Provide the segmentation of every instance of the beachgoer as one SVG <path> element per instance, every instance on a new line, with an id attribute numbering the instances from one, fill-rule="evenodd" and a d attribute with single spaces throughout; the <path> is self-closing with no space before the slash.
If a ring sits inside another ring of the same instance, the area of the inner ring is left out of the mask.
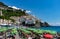
<path id="1" fill-rule="evenodd" d="M 13 37 L 12 35 L 12 39 L 15 39 L 14 35 Z"/>
<path id="2" fill-rule="evenodd" d="M 33 33 L 32 39 L 37 39 L 37 36 L 34 34 Z"/>
<path id="3" fill-rule="evenodd" d="M 41 39 L 41 36 L 37 34 L 36 39 Z"/>
<path id="4" fill-rule="evenodd" d="M 31 35 L 30 37 L 29 35 L 28 39 L 32 39 Z"/>
<path id="5" fill-rule="evenodd" d="M 28 39 L 32 39 L 32 38 L 31 34 L 28 34 L 27 37 Z"/>
<path id="6" fill-rule="evenodd" d="M 57 33 L 57 39 L 60 39 L 60 33 Z"/>

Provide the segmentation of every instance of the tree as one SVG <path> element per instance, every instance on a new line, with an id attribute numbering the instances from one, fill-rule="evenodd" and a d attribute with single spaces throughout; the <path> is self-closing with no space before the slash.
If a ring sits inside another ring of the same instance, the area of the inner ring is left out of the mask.
<path id="1" fill-rule="evenodd" d="M 0 16 L 0 19 L 4 19 L 4 16 Z"/>
<path id="2" fill-rule="evenodd" d="M 14 24 L 15 20 L 13 19 L 10 19 Z"/>

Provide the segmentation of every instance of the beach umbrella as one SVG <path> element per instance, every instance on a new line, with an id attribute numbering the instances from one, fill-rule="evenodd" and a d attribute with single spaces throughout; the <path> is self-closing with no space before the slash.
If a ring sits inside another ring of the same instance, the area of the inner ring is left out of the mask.
<path id="1" fill-rule="evenodd" d="M 53 35 L 49 34 L 44 34 L 44 37 L 47 38 L 52 39 L 53 37 Z"/>
<path id="2" fill-rule="evenodd" d="M 36 30 L 32 30 L 30 31 L 37 32 L 37 30 Z"/>
<path id="3" fill-rule="evenodd" d="M 7 31 L 9 29 L 5 27 L 2 28 L 3 31 Z"/>
<path id="4" fill-rule="evenodd" d="M 25 31 L 24 33 L 28 34 L 32 33 L 30 31 Z"/>
<path id="5" fill-rule="evenodd" d="M 37 30 L 32 28 L 27 28 L 27 30 L 33 31 L 31 30 Z"/>
<path id="6" fill-rule="evenodd" d="M 3 32 L 2 28 L 1 30 L 0 28 L 0 32 Z"/>
<path id="7" fill-rule="evenodd" d="M 56 34 L 57 32 L 56 31 L 48 30 L 44 30 L 44 32 L 52 34 Z"/>
<path id="8" fill-rule="evenodd" d="M 49 33 L 53 34 L 57 34 L 57 32 L 55 31 L 53 31 Z"/>
<path id="9" fill-rule="evenodd" d="M 20 29 L 21 31 L 27 34 L 30 34 L 31 32 L 25 29 Z"/>
<path id="10" fill-rule="evenodd" d="M 41 34 L 44 32 L 42 31 L 37 32 Z"/>
<path id="11" fill-rule="evenodd" d="M 44 30 L 44 33 L 51 33 L 53 31 L 48 30 Z"/>
<path id="12" fill-rule="evenodd" d="M 36 32 L 39 34 L 43 34 L 44 31 L 40 30 Z"/>
<path id="13" fill-rule="evenodd" d="M 12 36 L 13 35 L 18 33 L 16 29 L 17 28 L 13 28 L 11 32 Z"/>
<path id="14" fill-rule="evenodd" d="M 11 34 L 14 35 L 18 33 L 17 31 L 12 31 Z"/>
<path id="15" fill-rule="evenodd" d="M 4 28 L 0 28 L 0 32 L 4 32 Z"/>

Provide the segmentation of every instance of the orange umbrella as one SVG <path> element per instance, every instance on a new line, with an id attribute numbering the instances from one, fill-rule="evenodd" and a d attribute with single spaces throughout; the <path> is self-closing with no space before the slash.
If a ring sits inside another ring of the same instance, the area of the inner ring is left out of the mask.
<path id="1" fill-rule="evenodd" d="M 53 35 L 49 34 L 44 34 L 45 39 L 46 38 L 50 38 L 49 39 L 53 38 Z"/>

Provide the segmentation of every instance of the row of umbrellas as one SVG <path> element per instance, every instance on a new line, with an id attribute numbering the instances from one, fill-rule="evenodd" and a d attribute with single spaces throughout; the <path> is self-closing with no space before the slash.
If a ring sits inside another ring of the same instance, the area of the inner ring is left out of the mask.
<path id="1" fill-rule="evenodd" d="M 49 33 L 53 35 L 55 35 L 57 32 L 56 31 L 48 30 L 36 29 L 31 28 L 27 28 L 27 30 L 32 31 L 38 34 Z"/>
<path id="2" fill-rule="evenodd" d="M 19 28 L 19 30 L 21 30 L 26 33 L 30 33 L 30 31 L 32 31 L 38 34 L 43 34 L 44 32 L 48 33 L 53 34 L 53 35 L 57 33 L 56 31 L 49 30 L 45 30 L 37 29 L 29 28 L 25 29 L 23 28 Z M 9 28 L 3 27 L 4 28 L 0 28 L 0 32 L 3 32 L 9 30 Z M 16 28 L 12 28 L 12 33 L 17 33 L 17 29 Z"/>
<path id="3" fill-rule="evenodd" d="M 54 35 L 58 32 L 49 30 L 43 30 L 30 28 L 24 29 L 25 28 L 20 28 L 20 30 L 24 32 L 26 34 L 32 33 L 30 32 L 32 31 L 37 34 L 41 34 L 39 35 L 43 34 L 43 36 L 45 36 L 43 37 L 50 39 L 48 38 L 53 38 L 54 36 L 52 35 Z M 48 34 L 45 34 L 42 33 L 46 33 Z M 50 34 L 49 35 L 49 33 L 50 33 Z"/>
<path id="4" fill-rule="evenodd" d="M 25 29 L 21 28 L 20 29 L 21 31 L 27 34 L 30 34 L 31 32 Z"/>
<path id="5" fill-rule="evenodd" d="M 20 30 L 27 34 L 31 33 L 31 31 L 32 31 L 37 34 L 42 34 L 46 32 L 47 33 L 49 33 L 54 35 L 58 32 L 50 30 L 45 30 L 37 29 L 29 28 L 23 29 L 25 28 L 19 28 L 19 30 Z M 4 32 L 8 30 L 9 30 L 9 28 L 3 27 L 4 28 L 0 28 L 0 32 Z M 10 29 L 12 30 L 11 33 L 14 34 L 18 33 L 17 29 L 15 28 Z"/>
<path id="6" fill-rule="evenodd" d="M 0 28 L 0 32 L 4 32 L 8 30 L 8 28 L 4 27 L 2 28 Z"/>

